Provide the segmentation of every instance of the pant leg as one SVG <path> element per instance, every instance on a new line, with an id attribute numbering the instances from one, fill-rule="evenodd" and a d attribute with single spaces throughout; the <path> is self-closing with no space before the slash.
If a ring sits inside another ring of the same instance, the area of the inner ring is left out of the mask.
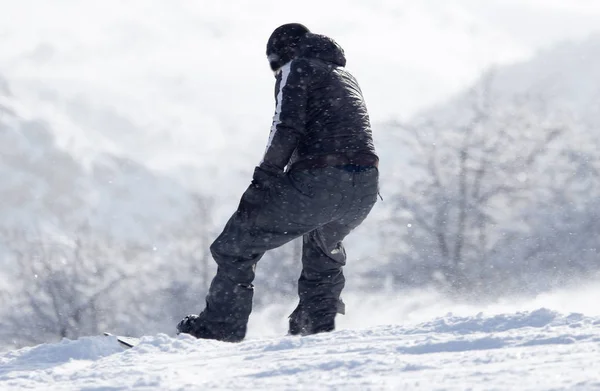
<path id="1" fill-rule="evenodd" d="M 334 221 L 303 236 L 302 262 L 303 268 L 298 283 L 299 304 L 290 317 L 289 333 L 293 335 L 301 334 L 305 335 L 328 331 L 332 331 L 335 327 L 334 320 L 337 312 L 343 313 L 344 311 L 340 296 L 345 284 L 345 278 L 343 272 L 343 267 L 346 261 L 346 254 L 341 240 L 350 232 L 348 228 Z"/>
<path id="2" fill-rule="evenodd" d="M 342 242 L 346 236 L 363 222 L 370 212 L 376 201 L 378 184 L 378 174 L 375 170 L 362 173 L 353 173 L 352 186 L 346 189 L 348 196 L 341 208 L 336 219 L 304 235 L 302 264 L 303 269 L 298 282 L 299 305 L 290 317 L 290 334 L 310 334 L 333 330 L 335 326 L 334 321 L 336 313 L 344 313 L 345 309 L 340 297 L 345 284 L 343 269 L 346 263 L 346 253 Z"/>
<path id="3" fill-rule="evenodd" d="M 313 311 L 328 310 L 335 312 L 338 300 L 345 284 L 345 280 L 342 269 L 346 262 L 346 253 L 342 241 L 346 235 L 350 232 L 350 228 L 337 222 L 332 222 L 303 236 L 303 246 L 302 261 L 303 267 L 298 284 L 299 301 L 306 304 Z"/>

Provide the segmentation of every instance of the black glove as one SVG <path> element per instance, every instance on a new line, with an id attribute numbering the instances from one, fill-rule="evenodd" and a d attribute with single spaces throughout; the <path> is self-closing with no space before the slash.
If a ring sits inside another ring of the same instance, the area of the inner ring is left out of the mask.
<path id="1" fill-rule="evenodd" d="M 259 167 L 255 167 L 252 181 L 248 188 L 242 196 L 242 203 L 247 210 L 251 209 L 256 205 L 261 205 L 264 201 L 269 189 L 277 186 L 277 182 L 283 174 L 277 174 Z"/>
<path id="2" fill-rule="evenodd" d="M 278 173 L 266 170 L 258 166 L 257 166 L 254 171 L 253 177 L 251 185 L 252 186 L 258 189 L 263 190 L 270 188 L 276 185 L 279 180 L 284 173 Z"/>

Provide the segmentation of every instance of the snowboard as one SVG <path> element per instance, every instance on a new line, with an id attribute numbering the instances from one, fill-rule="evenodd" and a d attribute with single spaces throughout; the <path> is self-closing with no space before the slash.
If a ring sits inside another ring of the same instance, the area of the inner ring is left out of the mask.
<path id="1" fill-rule="evenodd" d="M 121 346 L 127 349 L 134 347 L 139 342 L 138 338 L 122 336 L 115 335 L 107 332 L 102 333 L 106 336 L 115 337 Z"/>

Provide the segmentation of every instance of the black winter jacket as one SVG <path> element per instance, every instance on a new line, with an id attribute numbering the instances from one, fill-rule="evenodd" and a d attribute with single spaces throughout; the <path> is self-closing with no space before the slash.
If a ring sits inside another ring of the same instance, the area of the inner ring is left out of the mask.
<path id="1" fill-rule="evenodd" d="M 340 154 L 366 154 L 376 156 L 373 142 L 369 117 L 361 91 L 355 78 L 344 68 L 346 61 L 343 50 L 331 39 L 325 36 L 309 33 L 300 43 L 298 56 L 278 71 L 275 89 L 276 108 L 268 144 L 260 168 L 275 173 L 282 172 L 294 162 L 314 158 L 320 155 Z"/>

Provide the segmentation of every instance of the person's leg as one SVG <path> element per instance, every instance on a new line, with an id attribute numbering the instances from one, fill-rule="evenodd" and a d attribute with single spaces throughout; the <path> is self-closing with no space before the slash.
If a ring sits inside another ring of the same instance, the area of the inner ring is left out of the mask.
<path id="1" fill-rule="evenodd" d="M 299 304 L 290 317 L 289 333 L 293 335 L 305 335 L 334 330 L 335 313 L 344 313 L 344 306 L 340 296 L 345 284 L 343 270 L 346 260 L 346 254 L 342 242 L 343 238 L 350 232 L 350 228 L 338 222 L 332 222 L 303 236 L 303 249 L 302 260 L 303 268 L 298 283 Z"/>
<path id="2" fill-rule="evenodd" d="M 343 267 L 346 262 L 346 254 L 342 242 L 351 231 L 360 225 L 369 214 L 377 199 L 378 181 L 378 172 L 374 169 L 369 169 L 363 172 L 352 173 L 351 187 L 346 189 L 348 197 L 338 211 L 339 215 L 335 220 L 304 235 L 303 252 L 303 269 L 298 282 L 299 305 L 290 317 L 289 327 L 289 333 L 293 335 L 305 335 L 328 331 L 332 331 L 335 327 L 335 317 L 337 313 L 344 313 L 345 307 L 340 298 L 345 282 Z"/>

